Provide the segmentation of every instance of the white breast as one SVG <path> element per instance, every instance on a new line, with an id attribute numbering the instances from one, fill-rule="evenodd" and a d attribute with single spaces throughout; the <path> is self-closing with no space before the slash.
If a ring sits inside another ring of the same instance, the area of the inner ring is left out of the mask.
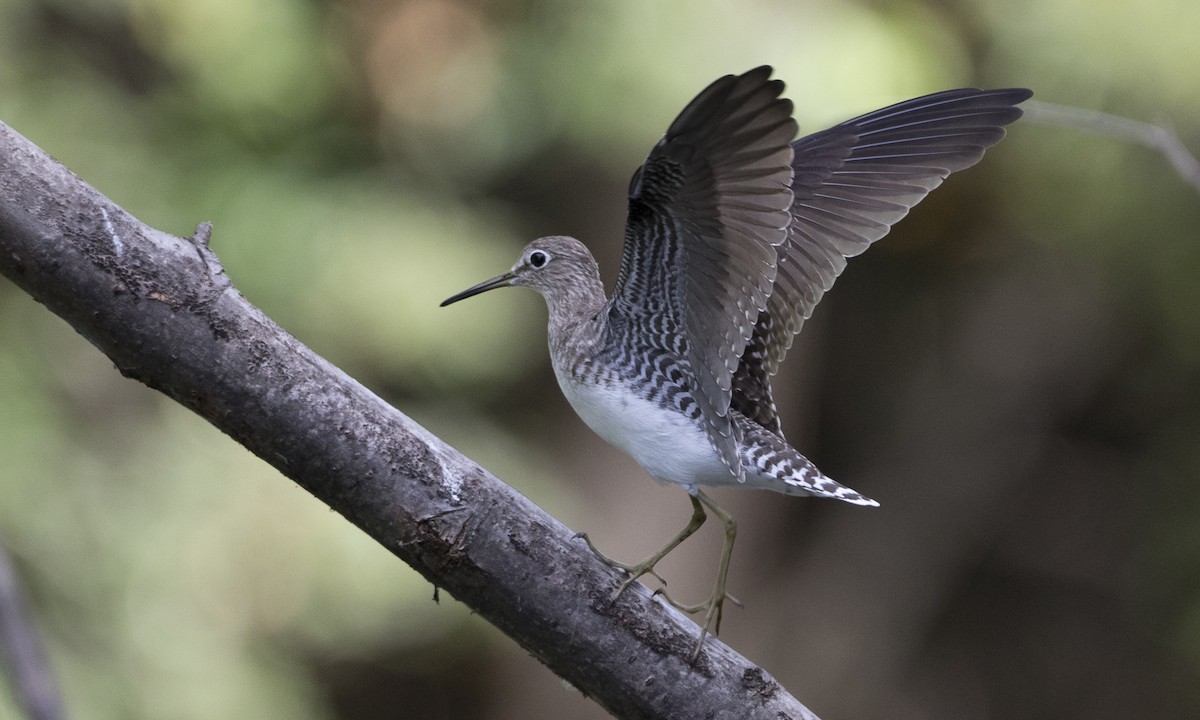
<path id="1" fill-rule="evenodd" d="M 674 482 L 684 485 L 733 483 L 735 478 L 722 463 L 700 426 L 682 414 L 665 409 L 626 390 L 623 386 L 580 382 L 555 370 L 564 395 L 577 413 L 592 430 L 609 443 L 630 455 L 655 479 Z"/>

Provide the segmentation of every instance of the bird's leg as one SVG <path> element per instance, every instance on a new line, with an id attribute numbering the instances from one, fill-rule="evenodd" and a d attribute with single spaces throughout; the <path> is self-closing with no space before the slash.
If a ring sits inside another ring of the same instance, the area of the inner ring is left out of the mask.
<path id="1" fill-rule="evenodd" d="M 726 580 L 736 534 L 736 524 L 731 515 L 719 506 L 709 497 L 697 489 L 693 501 L 701 513 L 703 508 L 697 503 L 702 503 L 723 523 L 725 530 L 725 540 L 713 592 L 708 602 L 690 606 L 682 605 L 663 595 L 674 607 L 687 613 L 706 612 L 700 635 L 692 655 L 693 662 L 697 659 L 710 628 L 714 636 L 718 634 L 724 601 L 728 598 L 740 606 L 741 602 L 726 593 Z"/>
<path id="2" fill-rule="evenodd" d="M 695 495 L 689 495 L 693 506 L 693 514 L 687 525 L 665 546 L 639 563 L 627 564 L 611 559 L 600 552 L 585 534 L 580 534 L 596 557 L 609 566 L 626 571 L 630 575 L 614 592 L 611 599 L 615 601 L 619 596 L 643 575 L 651 574 L 666 586 L 666 581 L 654 568 L 659 561 L 700 528 L 707 516 L 699 498 Z M 713 509 L 728 518 L 727 514 L 704 497 Z M 664 597 L 673 605 L 679 606 L 663 593 Z"/>

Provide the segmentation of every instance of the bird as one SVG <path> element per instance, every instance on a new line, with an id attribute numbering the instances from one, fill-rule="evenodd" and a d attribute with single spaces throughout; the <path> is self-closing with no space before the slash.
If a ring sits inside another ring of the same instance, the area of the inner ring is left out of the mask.
<path id="1" fill-rule="evenodd" d="M 553 370 L 565 398 L 584 422 L 604 440 L 627 453 L 657 481 L 682 485 L 693 505 L 689 523 L 662 548 L 636 564 L 618 562 L 602 554 L 584 534 L 580 535 L 599 560 L 628 574 L 611 595 L 614 600 L 646 574 L 666 584 L 654 566 L 700 527 L 710 512 L 723 524 L 725 539 L 711 596 L 706 602 L 687 606 L 656 590 L 675 608 L 704 617 L 691 660 L 696 661 L 707 636 L 718 634 L 737 524 L 702 488 L 734 485 L 791 495 L 831 498 L 862 507 L 879 503 L 827 477 L 784 438 L 770 383 L 794 338 L 851 258 L 866 250 L 951 173 L 974 165 L 1022 114 L 1018 105 L 1033 94 L 1024 88 L 946 90 L 895 104 L 798 139 L 792 104 L 768 65 L 713 81 L 684 108 L 631 179 L 620 269 L 612 295 L 606 294 L 595 259 L 583 242 L 568 236 L 545 236 L 529 243 L 509 271 L 446 298 L 441 307 L 502 287 L 528 287 L 542 294 L 548 307 L 547 339 Z"/>

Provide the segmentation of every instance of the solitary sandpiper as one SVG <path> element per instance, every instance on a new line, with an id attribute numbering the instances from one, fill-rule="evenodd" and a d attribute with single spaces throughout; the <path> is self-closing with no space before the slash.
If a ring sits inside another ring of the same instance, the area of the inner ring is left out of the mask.
<path id="1" fill-rule="evenodd" d="M 872 507 L 878 503 L 830 479 L 784 440 L 769 383 L 795 336 L 851 257 L 863 252 L 952 172 L 974 165 L 1022 112 L 1015 106 L 1032 95 L 1025 89 L 943 91 L 893 105 L 797 140 L 791 102 L 780 97 L 784 87 L 765 66 L 711 83 L 683 110 L 632 178 L 622 264 L 612 297 L 606 296 L 594 258 L 580 241 L 564 236 L 543 237 L 528 244 L 511 270 L 446 299 L 442 306 L 500 287 L 527 286 L 543 294 L 549 309 L 548 342 L 553 368 L 564 395 L 585 423 L 606 441 L 630 454 L 656 480 L 678 483 L 688 491 L 694 510 L 688 525 L 663 548 L 637 564 L 617 563 L 591 548 L 604 562 L 629 572 L 613 599 L 645 573 L 659 577 L 654 565 L 700 527 L 709 509 L 725 526 L 725 540 L 713 593 L 707 602 L 678 609 L 705 614 L 693 659 L 710 629 L 717 633 L 726 596 L 725 582 L 736 531 L 734 520 L 701 490 L 701 486 L 738 485 L 800 496 L 814 495 Z"/>

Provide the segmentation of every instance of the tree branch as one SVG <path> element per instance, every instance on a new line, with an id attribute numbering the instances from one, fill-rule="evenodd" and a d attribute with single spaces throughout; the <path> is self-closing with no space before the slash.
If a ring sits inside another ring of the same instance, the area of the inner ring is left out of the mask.
<path id="1" fill-rule="evenodd" d="M 310 350 L 254 307 L 234 288 L 206 243 L 211 229 L 203 223 L 192 239 L 179 238 L 144 225 L 0 122 L 0 271 L 65 320 L 113 361 L 120 372 L 162 392 L 200 415 L 329 505 L 431 581 L 490 621 L 566 680 L 619 717 L 817 718 L 762 670 L 717 640 L 708 641 L 694 667 L 688 661 L 699 628 L 637 584 L 612 604 L 608 598 L 622 577 L 595 559 L 565 526 Z"/>

